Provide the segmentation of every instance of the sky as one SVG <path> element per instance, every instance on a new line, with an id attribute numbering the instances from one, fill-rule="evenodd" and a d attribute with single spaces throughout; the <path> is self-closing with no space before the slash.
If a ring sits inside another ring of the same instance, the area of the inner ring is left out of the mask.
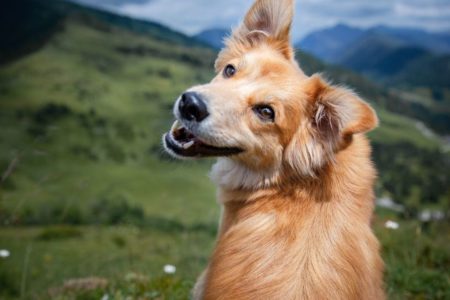
<path id="1" fill-rule="evenodd" d="M 379 25 L 385 25 L 399 27 L 411 27 L 423 29 L 430 31 L 445 31 L 450 32 L 450 0 L 296 0 L 296 14 L 293 27 L 293 38 L 297 40 L 313 31 L 342 23 L 363 28 Z M 72 0 L 79 2 L 107 9 L 120 14 L 146 20 L 156 21 L 175 29 L 191 35 L 210 28 L 230 28 L 237 25 L 254 0 Z"/>

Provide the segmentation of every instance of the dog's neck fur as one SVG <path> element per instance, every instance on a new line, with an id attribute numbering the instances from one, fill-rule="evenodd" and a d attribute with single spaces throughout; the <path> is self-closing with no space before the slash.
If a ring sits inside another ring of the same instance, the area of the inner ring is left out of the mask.
<path id="1" fill-rule="evenodd" d="M 224 206 L 217 245 L 209 267 L 195 289 L 206 299 L 308 299 L 383 299 L 382 286 L 382 262 L 378 254 L 378 244 L 370 229 L 370 225 L 373 208 L 373 184 L 375 172 L 370 160 L 370 148 L 366 139 L 360 135 L 348 148 L 337 154 L 335 163 L 330 166 L 323 177 L 302 181 L 285 180 L 282 186 L 272 183 L 284 179 L 255 174 L 227 160 L 221 160 L 213 167 L 212 178 L 219 186 L 219 201 Z M 282 264 L 291 264 L 297 267 L 287 267 Z M 225 287 L 234 287 L 226 291 Z"/>
<path id="2" fill-rule="evenodd" d="M 280 178 L 280 174 L 276 171 L 272 172 L 267 172 L 255 171 L 229 158 L 220 158 L 213 167 L 210 174 L 210 177 L 215 184 L 220 188 L 226 190 L 256 190 L 270 187 L 276 184 Z"/>
<path id="3" fill-rule="evenodd" d="M 316 177 L 305 177 L 292 175 L 292 171 L 276 172 L 257 172 L 239 163 L 227 158 L 223 158 L 219 159 L 212 169 L 210 175 L 213 182 L 218 186 L 221 195 L 241 195 L 235 199 L 228 197 L 222 197 L 221 204 L 225 204 L 230 201 L 248 200 L 255 199 L 254 195 L 267 192 L 274 193 L 281 192 L 285 193 L 289 189 L 298 190 L 302 190 L 313 198 L 312 200 L 318 202 L 328 202 L 334 199 L 334 195 L 341 197 L 347 194 L 352 197 L 362 190 L 372 190 L 373 183 L 375 179 L 376 174 L 370 159 L 370 147 L 367 140 L 364 136 L 360 135 L 355 137 L 353 143 L 347 148 L 336 154 L 336 157 L 326 166 L 322 170 L 318 171 Z M 351 178 L 355 178 L 356 173 L 359 180 L 356 182 L 350 182 Z M 244 199 L 242 195 L 247 195 Z"/>

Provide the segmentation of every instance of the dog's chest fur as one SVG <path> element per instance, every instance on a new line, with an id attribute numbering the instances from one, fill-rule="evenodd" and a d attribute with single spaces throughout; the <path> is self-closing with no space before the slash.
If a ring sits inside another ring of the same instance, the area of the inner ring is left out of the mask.
<path id="1" fill-rule="evenodd" d="M 383 265 L 378 253 L 378 243 L 370 228 L 370 220 L 373 207 L 372 183 L 374 178 L 374 171 L 366 156 L 352 158 L 354 167 L 348 168 L 345 164 L 334 168 L 327 180 L 309 184 L 305 187 L 288 182 L 281 188 L 260 189 L 251 191 L 220 189 L 219 200 L 223 205 L 223 212 L 217 245 L 204 278 L 202 295 L 204 299 L 383 299 L 381 272 Z M 367 144 L 364 139 L 352 146 L 338 158 L 337 164 L 346 162 L 354 147 L 360 148 Z"/>

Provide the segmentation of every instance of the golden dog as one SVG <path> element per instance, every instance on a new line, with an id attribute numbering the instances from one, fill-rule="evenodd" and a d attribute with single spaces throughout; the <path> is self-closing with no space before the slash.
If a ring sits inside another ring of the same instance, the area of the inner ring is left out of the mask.
<path id="1" fill-rule="evenodd" d="M 370 227 L 374 201 L 373 186 L 376 173 L 370 158 L 371 151 L 369 143 L 363 134 L 375 128 L 378 122 L 376 114 L 370 106 L 349 90 L 331 85 L 317 75 L 308 78 L 294 61 L 294 51 L 290 44 L 290 31 L 294 8 L 293 0 L 257 0 L 246 16 L 244 21 L 228 39 L 216 62 L 217 75 L 209 84 L 193 87 L 181 96 L 175 105 L 174 112 L 177 119 L 171 131 L 163 137 L 164 145 L 169 153 L 178 158 L 219 157 L 210 175 L 219 188 L 219 200 L 223 208 L 217 243 L 207 268 L 200 277 L 193 291 L 193 299 L 384 299 L 383 282 L 383 263 L 379 253 L 379 245 Z"/>

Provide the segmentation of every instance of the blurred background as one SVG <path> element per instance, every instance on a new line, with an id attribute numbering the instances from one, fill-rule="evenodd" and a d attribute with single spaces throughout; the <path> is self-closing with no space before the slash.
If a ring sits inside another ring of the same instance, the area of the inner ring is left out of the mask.
<path id="1" fill-rule="evenodd" d="M 187 299 L 196 277 L 205 266 L 214 242 L 219 212 L 215 199 L 215 190 L 207 174 L 212 161 L 181 163 L 170 160 L 161 149 L 160 138 L 172 123 L 171 107 L 178 95 L 192 85 L 209 81 L 213 75 L 213 63 L 223 39 L 251 5 L 252 0 L 176 0 L 79 0 L 74 2 L 53 0 L 2 1 L 0 13 L 0 299 Z M 301 67 L 309 74 L 322 72 L 335 83 L 351 86 L 375 107 L 381 119 L 381 127 L 370 134 L 374 149 L 373 156 L 379 170 L 377 186 L 377 212 L 374 222 L 375 231 L 382 244 L 386 268 L 386 286 L 390 299 L 450 299 L 450 0 L 389 0 L 371 1 L 349 0 L 302 0 L 298 2 L 293 37 Z"/>

